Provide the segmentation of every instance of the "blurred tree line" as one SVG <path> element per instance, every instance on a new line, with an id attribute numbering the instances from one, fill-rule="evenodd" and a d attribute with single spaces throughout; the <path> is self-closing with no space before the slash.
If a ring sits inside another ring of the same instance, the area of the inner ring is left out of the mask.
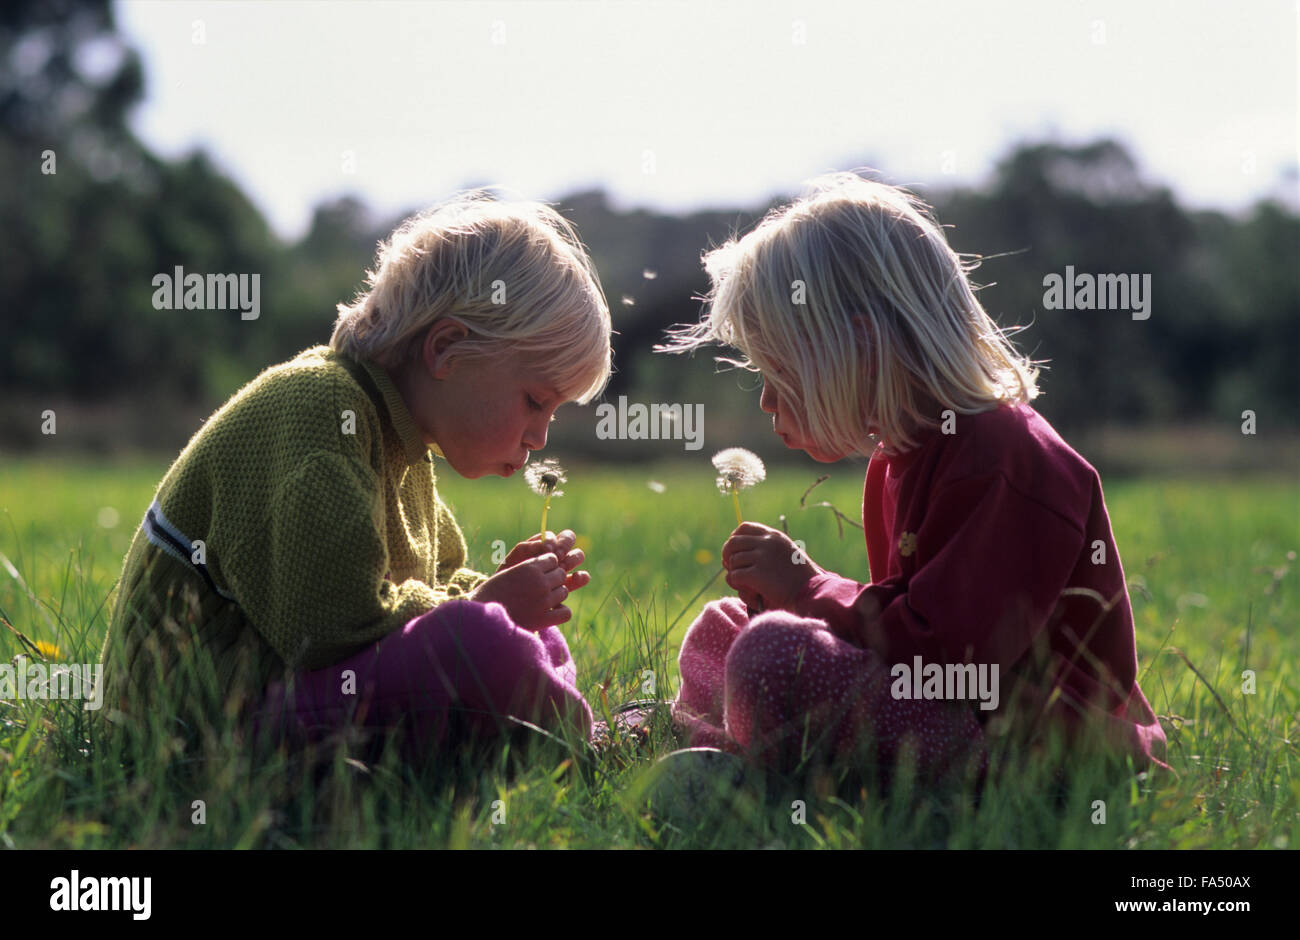
<path id="1" fill-rule="evenodd" d="M 100 401 L 153 417 L 184 406 L 206 414 L 263 368 L 329 338 L 337 304 L 358 290 L 378 242 L 400 219 L 376 219 L 362 202 L 348 195 L 316 207 L 307 235 L 289 245 L 275 237 L 255 205 L 200 152 L 174 162 L 157 158 L 127 129 L 126 116 L 144 93 L 141 60 L 115 32 L 109 3 L 15 1 L 0 7 L 0 173 L 3 340 L 0 344 L 1 448 L 10 449 L 39 439 L 32 401 Z M 1147 182 L 1121 142 L 1103 140 L 1081 146 L 1031 142 L 1011 149 L 980 188 L 923 189 L 958 251 L 991 256 L 975 274 L 984 306 L 1003 326 L 1028 325 L 1015 339 L 1022 351 L 1050 362 L 1038 407 L 1063 431 L 1120 423 L 1240 422 L 1241 411 L 1252 408 L 1272 427 L 1297 425 L 1297 354 L 1300 348 L 1300 217 L 1282 202 L 1264 199 L 1242 216 L 1182 209 L 1167 188 Z M 725 410 L 739 404 L 719 391 L 708 356 L 703 368 L 649 352 L 668 325 L 697 320 L 707 285 L 699 253 L 753 224 L 769 206 L 675 216 L 644 210 L 620 211 L 598 190 L 560 198 L 595 258 L 615 320 L 616 373 L 606 398 L 627 394 L 645 401 L 706 401 Z M 187 272 L 261 274 L 261 316 L 244 322 L 235 311 L 154 310 L 152 278 L 181 264 Z M 1151 275 L 1151 319 L 1135 322 L 1126 311 L 1045 310 L 1043 277 L 1071 266 L 1079 272 Z M 152 442 L 173 451 L 184 439 Z"/>

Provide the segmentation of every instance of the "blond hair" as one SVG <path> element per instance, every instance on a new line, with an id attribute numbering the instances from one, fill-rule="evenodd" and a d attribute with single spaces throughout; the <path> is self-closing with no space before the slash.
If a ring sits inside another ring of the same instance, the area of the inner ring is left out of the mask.
<path id="1" fill-rule="evenodd" d="M 745 360 L 721 360 L 763 375 L 801 416 L 809 438 L 823 449 L 845 454 L 869 454 L 876 444 L 866 429 L 873 424 L 890 452 L 910 450 L 920 429 L 939 427 L 943 408 L 970 415 L 1004 402 L 1029 401 L 1038 396 L 1036 363 L 1022 357 L 977 301 L 968 274 L 979 264 L 953 252 L 926 203 L 906 190 L 846 173 L 833 173 L 811 181 L 812 193 L 787 206 L 770 211 L 753 231 L 704 254 L 703 262 L 711 280 L 708 311 L 699 324 L 669 330 L 671 340 L 656 351 L 682 353 L 716 341 L 740 350 Z M 923 413 L 938 402 L 940 414 Z"/>
<path id="2" fill-rule="evenodd" d="M 484 189 L 462 193 L 402 223 L 378 249 L 375 267 L 367 272 L 367 288 L 350 303 L 338 305 L 338 316 L 330 341 L 331 348 L 355 358 L 367 358 L 393 371 L 401 371 L 417 358 L 428 326 L 444 318 L 452 318 L 466 326 L 468 334 L 455 348 L 470 358 L 487 358 L 513 352 L 530 359 L 565 399 L 586 403 L 603 391 L 612 370 L 611 317 L 596 271 L 572 224 L 547 205 L 526 201 L 500 201 Z"/>

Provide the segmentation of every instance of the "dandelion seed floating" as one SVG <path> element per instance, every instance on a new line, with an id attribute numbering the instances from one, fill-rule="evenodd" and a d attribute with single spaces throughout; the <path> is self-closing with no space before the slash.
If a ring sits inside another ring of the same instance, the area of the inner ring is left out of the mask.
<path id="1" fill-rule="evenodd" d="M 765 480 L 765 468 L 761 459 L 751 451 L 741 448 L 727 448 L 714 455 L 711 461 L 720 474 L 716 480 L 719 489 L 723 494 L 730 493 L 732 497 L 738 525 L 743 523 L 739 499 L 739 490 L 753 486 Z"/>
<path id="2" fill-rule="evenodd" d="M 548 458 L 525 469 L 525 480 L 535 493 L 545 498 L 541 520 L 541 534 L 544 539 L 550 500 L 554 496 L 562 496 L 563 492 L 556 488 L 567 480 L 563 470 L 556 458 Z"/>

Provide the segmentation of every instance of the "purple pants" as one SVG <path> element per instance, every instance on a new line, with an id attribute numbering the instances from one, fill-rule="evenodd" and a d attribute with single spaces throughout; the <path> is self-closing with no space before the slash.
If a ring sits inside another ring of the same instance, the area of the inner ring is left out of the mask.
<path id="1" fill-rule="evenodd" d="M 517 727 L 510 717 L 552 729 L 560 722 L 572 722 L 584 736 L 590 734 L 592 711 L 575 686 L 576 669 L 562 633 L 554 626 L 535 633 L 517 627 L 501 604 L 454 600 L 436 607 L 348 659 L 320 669 L 295 674 L 290 687 L 278 680 L 268 686 L 260 712 L 254 716 L 254 735 L 269 734 L 272 741 L 315 742 L 350 725 L 370 730 L 405 729 L 404 745 L 413 753 L 427 754 L 446 742 L 449 727 L 487 737 Z"/>
<path id="2" fill-rule="evenodd" d="M 951 771 L 962 772 L 970 761 L 981 775 L 988 766 L 983 730 L 968 704 L 948 701 L 894 699 L 889 670 L 873 651 L 858 648 L 832 634 L 824 622 L 777 610 L 749 617 L 743 602 L 729 598 L 708 604 L 686 634 L 679 657 L 682 687 L 672 709 L 675 724 L 684 731 L 691 745 L 716 747 L 747 756 L 765 766 L 789 772 L 808 760 L 823 762 L 868 757 L 887 770 L 909 748 L 920 776 L 933 779 Z"/>

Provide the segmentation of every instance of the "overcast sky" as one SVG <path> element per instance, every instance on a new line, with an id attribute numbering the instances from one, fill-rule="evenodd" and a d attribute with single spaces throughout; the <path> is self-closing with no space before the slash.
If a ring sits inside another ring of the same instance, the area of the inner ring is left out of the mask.
<path id="1" fill-rule="evenodd" d="M 1280 174 L 1297 161 L 1297 39 L 1300 5 L 1294 0 L 1241 3 L 1165 2 L 718 2 L 429 2 L 353 3 L 316 0 L 203 3 L 118 0 L 117 25 L 144 57 L 148 95 L 133 117 L 136 130 L 157 152 L 173 157 L 201 145 L 247 191 L 282 236 L 301 235 L 317 201 L 354 191 L 383 214 L 429 204 L 468 184 L 497 183 L 530 198 L 554 199 L 580 186 L 603 185 L 620 204 L 676 209 L 757 204 L 822 171 L 869 165 L 904 184 L 978 182 L 1013 141 L 1048 137 L 1071 143 L 1116 134 L 1130 143 L 1149 178 L 1169 183 L 1188 205 L 1236 208 L 1280 187 Z"/>

